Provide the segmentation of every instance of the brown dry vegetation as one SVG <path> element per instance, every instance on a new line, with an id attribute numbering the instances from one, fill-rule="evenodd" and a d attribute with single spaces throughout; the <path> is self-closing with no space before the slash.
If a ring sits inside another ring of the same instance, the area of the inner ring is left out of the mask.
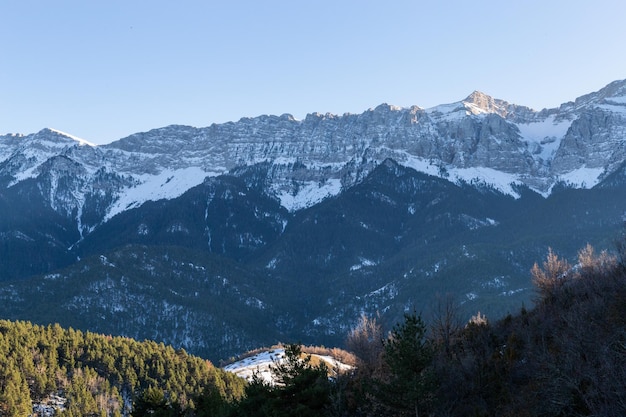
<path id="1" fill-rule="evenodd" d="M 492 323 L 480 314 L 461 327 L 454 307 L 447 298 L 440 300 L 436 315 L 430 321 L 428 340 L 434 353 L 427 369 L 420 371 L 432 375 L 434 383 L 420 394 L 430 400 L 426 415 L 449 416 L 626 416 L 626 267 L 623 262 L 624 256 L 612 256 L 605 252 L 597 254 L 589 244 L 581 250 L 574 267 L 550 250 L 542 266 L 535 265 L 531 272 L 536 291 L 535 307 Z M 390 379 L 390 370 L 380 338 L 383 332 L 375 319 L 363 317 L 348 337 L 347 346 L 359 357 L 359 368 L 351 377 L 344 394 L 347 401 L 345 415 L 373 416 L 378 414 L 386 399 L 377 396 L 376 383 Z M 409 408 L 386 415 L 417 415 Z"/>

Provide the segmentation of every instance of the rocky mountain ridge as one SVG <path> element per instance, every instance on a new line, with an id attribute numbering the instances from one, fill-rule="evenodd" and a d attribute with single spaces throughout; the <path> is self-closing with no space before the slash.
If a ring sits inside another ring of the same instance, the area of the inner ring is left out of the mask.
<path id="1" fill-rule="evenodd" d="M 556 109 L 537 111 L 475 92 L 462 101 L 426 109 L 416 107 L 400 108 L 384 104 L 360 114 L 335 115 L 314 113 L 300 121 L 287 114 L 280 116 L 261 116 L 203 128 L 175 125 L 135 134 L 107 145 L 96 146 L 50 129 L 26 136 L 8 135 L 0 137 L 0 174 L 4 187 L 12 187 L 27 179 L 41 180 L 48 175 L 48 183 L 38 187 L 54 211 L 69 215 L 75 212 L 77 228 L 84 234 L 121 211 L 141 205 L 144 201 L 175 197 L 211 176 L 263 163 L 271 165 L 263 184 L 267 194 L 279 199 L 284 207 L 292 211 L 308 207 L 358 182 L 386 158 L 429 174 L 443 176 L 452 181 L 480 181 L 514 195 L 510 184 L 523 184 L 546 196 L 559 180 L 578 186 L 590 187 L 615 170 L 626 158 L 623 143 L 626 132 L 626 81 L 616 81 L 597 92 L 579 98 Z M 63 194 L 58 191 L 59 181 L 70 187 Z M 84 219 L 86 210 L 93 219 Z M 89 205 L 94 200 L 98 202 L 96 208 Z"/>
<path id="2" fill-rule="evenodd" d="M 58 323 L 87 330 L 160 340 L 216 360 L 261 345 L 295 340 L 316 344 L 337 345 L 361 313 L 380 314 L 383 322 L 395 323 L 408 308 L 430 309 L 441 294 L 453 294 L 465 312 L 501 315 L 533 300 L 528 270 L 545 256 L 548 246 L 568 258 L 587 243 L 606 249 L 616 237 L 626 211 L 626 82 L 620 81 L 554 109 L 536 111 L 475 92 L 462 101 L 427 109 L 382 105 L 358 115 L 311 114 L 301 121 L 289 116 L 262 116 L 204 128 L 172 126 L 136 134 L 107 145 L 96 146 L 49 128 L 29 136 L 7 135 L 0 138 L 0 317 Z"/>

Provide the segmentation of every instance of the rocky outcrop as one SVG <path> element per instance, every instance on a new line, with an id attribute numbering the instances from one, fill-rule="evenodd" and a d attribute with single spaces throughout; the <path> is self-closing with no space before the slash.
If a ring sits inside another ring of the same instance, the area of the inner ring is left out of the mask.
<path id="1" fill-rule="evenodd" d="M 290 115 L 257 117 L 201 128 L 175 125 L 132 135 L 107 145 L 96 146 L 50 129 L 29 136 L 9 135 L 0 138 L 0 178 L 5 186 L 15 186 L 28 178 L 40 178 L 51 207 L 60 213 L 80 218 L 85 201 L 89 201 L 89 228 L 119 212 L 153 199 L 174 197 L 208 177 L 231 172 L 249 172 L 249 167 L 265 163 L 264 177 L 255 182 L 267 194 L 278 199 L 291 210 L 307 207 L 358 182 L 388 157 L 421 171 L 455 180 L 490 182 L 500 174 L 506 180 L 526 185 L 546 195 L 556 182 L 571 179 L 575 186 L 583 186 L 571 173 L 587 169 L 592 175 L 583 182 L 585 187 L 592 186 L 626 160 L 626 82 L 617 81 L 600 90 L 553 109 L 537 111 L 475 92 L 462 101 L 426 109 L 418 107 L 402 108 L 384 104 L 359 114 L 310 114 L 303 120 L 296 120 Z M 116 179 L 109 188 L 102 185 L 103 172 L 114 174 Z"/>

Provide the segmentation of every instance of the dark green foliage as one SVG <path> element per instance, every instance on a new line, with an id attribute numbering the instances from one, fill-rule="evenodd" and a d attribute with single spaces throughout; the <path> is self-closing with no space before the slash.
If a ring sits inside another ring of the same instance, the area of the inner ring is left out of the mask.
<path id="1" fill-rule="evenodd" d="M 375 320 L 363 318 L 348 338 L 362 356 L 361 368 L 329 379 L 327 366 L 314 364 L 298 345 L 287 346 L 285 361 L 272 367 L 276 384 L 268 384 L 257 377 L 248 385 L 235 376 L 221 372 L 203 360 L 154 342 L 141 342 L 63 329 L 57 325 L 43 327 L 24 322 L 0 321 L 0 415 L 28 415 L 32 402 L 60 392 L 67 397 L 65 416 L 119 416 L 130 411 L 121 399 L 128 396 L 134 400 L 132 415 L 218 417 L 253 416 L 489 416 L 626 416 L 626 267 L 605 252 L 596 255 L 590 245 L 579 252 L 576 268 L 564 269 L 564 262 L 550 250 L 546 263 L 532 270 L 537 286 L 536 306 L 491 323 L 480 313 L 463 327 L 444 325 L 453 322 L 449 307 L 442 310 L 443 317 L 434 320 L 431 334 L 419 314 L 405 314 L 403 321 L 395 325 L 387 337 L 378 339 L 381 331 Z"/>
<path id="2" fill-rule="evenodd" d="M 233 401 L 243 395 L 244 381 L 215 367 L 207 361 L 171 347 L 153 342 L 138 342 L 131 339 L 99 335 L 89 332 L 85 333 L 71 329 L 66 330 L 57 325 L 39 326 L 26 322 L 0 321 L 0 416 L 25 416 L 32 413 L 32 403 L 45 401 L 49 395 L 63 395 L 67 400 L 64 416 L 122 416 L 126 407 L 123 398 L 138 399 L 136 412 L 154 415 L 149 410 L 155 410 L 164 415 L 179 415 L 183 409 L 193 410 L 193 399 L 209 388 L 226 401 Z M 162 405 L 159 395 L 166 401 Z"/>
<path id="3" fill-rule="evenodd" d="M 533 271 L 538 293 L 537 305 L 533 310 L 522 309 L 519 315 L 513 315 L 493 324 L 483 321 L 471 322 L 457 335 L 450 354 L 436 353 L 434 367 L 441 385 L 437 393 L 438 413 L 459 416 L 620 416 L 626 414 L 626 272 L 616 259 L 602 253 L 596 256 L 588 245 L 580 252 L 576 269 L 565 269 L 565 262 L 550 251 L 543 268 L 535 267 Z"/>
<path id="4" fill-rule="evenodd" d="M 238 259 L 249 255 L 277 238 L 283 227 L 283 220 L 287 219 L 288 213 L 277 201 L 248 186 L 239 178 L 227 175 L 213 178 L 207 178 L 205 182 L 187 191 L 179 198 L 170 200 L 150 201 L 143 204 L 139 210 L 129 210 L 121 213 L 102 225 L 80 242 L 77 252 L 81 256 L 108 251 L 114 248 L 130 244 L 139 244 L 155 246 L 170 246 L 175 245 L 219 254 L 230 259 Z"/>
<path id="5" fill-rule="evenodd" d="M 300 345 L 292 344 L 285 348 L 286 357 L 284 363 L 277 363 L 272 370 L 276 384 L 270 385 L 256 376 L 246 389 L 246 396 L 237 406 L 234 415 L 239 416 L 265 416 L 284 417 L 293 416 L 306 417 L 325 416 L 330 403 L 331 384 L 328 378 L 328 370 L 323 362 L 318 365 L 312 365 L 310 355 L 303 355 Z"/>
<path id="6" fill-rule="evenodd" d="M 279 330 L 268 328 L 267 323 L 272 323 L 274 311 L 268 302 L 262 310 L 253 304 L 247 305 L 244 301 L 258 299 L 266 302 L 268 292 L 276 290 L 268 284 L 259 289 L 254 288 L 268 282 L 268 277 L 247 271 L 232 261 L 218 256 L 179 247 L 145 246 L 127 246 L 113 252 L 84 259 L 74 267 L 45 276 L 42 280 L 30 280 L 14 283 L 21 293 L 20 300 L 7 301 L 0 300 L 0 316 L 12 319 L 28 316 L 36 323 L 46 324 L 51 320 L 58 321 L 65 327 L 143 339 L 159 340 L 216 361 L 238 352 L 257 347 L 267 339 L 278 340 Z"/>
<path id="7" fill-rule="evenodd" d="M 183 415 L 180 405 L 177 403 L 168 401 L 163 390 L 157 387 L 153 387 L 151 386 L 142 392 L 135 402 L 132 413 L 132 417 L 144 417 L 148 416 L 159 417 L 177 417 Z"/>
<path id="8" fill-rule="evenodd" d="M 79 235 L 73 215 L 68 218 L 48 208 L 39 209 L 43 201 L 38 187 L 46 178 L 23 181 L 0 194 L 0 280 L 20 279 L 0 286 L 0 317 L 42 323 L 58 322 L 67 327 L 159 341 L 217 360 L 281 340 L 301 340 L 306 344 L 340 345 L 348 325 L 363 312 L 371 315 L 385 308 L 379 320 L 389 328 L 402 317 L 404 305 L 419 305 L 427 318 L 430 301 L 441 291 L 452 292 L 462 303 L 464 319 L 479 310 L 496 319 L 533 299 L 527 270 L 546 252 L 548 243 L 569 260 L 586 242 L 605 247 L 613 240 L 626 203 L 625 187 L 622 181 L 608 183 L 590 190 L 558 188 L 546 199 L 522 187 L 519 200 L 475 184 L 457 184 L 408 169 L 388 159 L 351 187 L 307 209 L 289 214 L 278 202 L 261 193 L 270 174 L 268 164 L 239 169 L 231 175 L 212 178 L 175 199 L 155 201 L 127 211 L 103 223 L 98 220 L 112 197 L 106 184 L 125 184 L 128 179 L 109 172 L 99 172 L 98 189 L 86 199 L 82 214 L 83 225 L 96 227 Z M 206 268 L 206 276 L 191 265 Z M 129 306 L 126 310 L 110 308 L 117 305 Z"/>
<path id="9" fill-rule="evenodd" d="M 282 410 L 276 415 L 291 416 L 311 416 L 320 415 L 327 405 L 330 386 L 328 379 L 328 370 L 324 362 L 315 366 L 310 363 L 311 356 L 307 355 L 303 356 L 300 346 L 291 344 L 285 350 L 286 357 L 284 363 L 279 363 L 273 371 L 276 376 L 275 399 L 276 408 Z"/>
<path id="10" fill-rule="evenodd" d="M 232 403 L 225 399 L 215 387 L 206 387 L 204 392 L 194 399 L 195 407 L 195 417 L 217 417 L 228 416 L 233 408 Z"/>
<path id="11" fill-rule="evenodd" d="M 433 399 L 434 381 L 430 367 L 433 355 L 432 347 L 426 337 L 426 327 L 420 316 L 414 313 L 404 315 L 404 322 L 396 325 L 391 332 L 390 336 L 384 341 L 384 361 L 387 366 L 388 374 L 383 377 L 379 384 L 378 400 L 390 409 L 390 414 L 401 416 L 416 416 L 423 415 L 429 409 Z"/>
<path id="12" fill-rule="evenodd" d="M 336 389 L 343 389 L 342 415 L 375 416 L 435 415 L 448 416 L 523 416 L 626 416 L 626 267 L 604 252 L 596 255 L 590 245 L 579 252 L 576 268 L 564 268 L 565 263 L 550 251 L 543 268 L 536 267 L 533 271 L 537 285 L 537 305 L 532 309 L 522 308 L 519 313 L 491 323 L 481 314 L 475 315 L 470 322 L 443 338 L 437 331 L 427 334 L 420 316 L 409 315 L 391 331 L 389 338 L 381 342 L 384 352 L 379 365 L 367 365 L 368 372 L 359 371 L 345 376 L 347 383 Z"/>
<path id="13" fill-rule="evenodd" d="M 24 376 L 19 370 L 19 366 L 12 357 L 7 360 L 0 359 L 0 415 L 13 416 L 24 416 L 28 415 L 32 412 L 31 399 L 30 393 Z"/>

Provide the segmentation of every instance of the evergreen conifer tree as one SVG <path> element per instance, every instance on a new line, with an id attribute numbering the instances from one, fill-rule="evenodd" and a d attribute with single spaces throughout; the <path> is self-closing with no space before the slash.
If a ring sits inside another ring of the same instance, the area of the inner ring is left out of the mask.
<path id="1" fill-rule="evenodd" d="M 377 394 L 378 400 L 388 409 L 390 414 L 398 416 L 415 416 L 426 415 L 432 401 L 432 394 L 434 390 L 434 380 L 429 368 L 433 357 L 433 351 L 432 347 L 425 337 L 426 327 L 420 315 L 412 314 L 405 314 L 403 323 L 396 324 L 384 344 L 384 359 L 388 368 L 386 377 L 380 381 L 379 388 Z"/>

